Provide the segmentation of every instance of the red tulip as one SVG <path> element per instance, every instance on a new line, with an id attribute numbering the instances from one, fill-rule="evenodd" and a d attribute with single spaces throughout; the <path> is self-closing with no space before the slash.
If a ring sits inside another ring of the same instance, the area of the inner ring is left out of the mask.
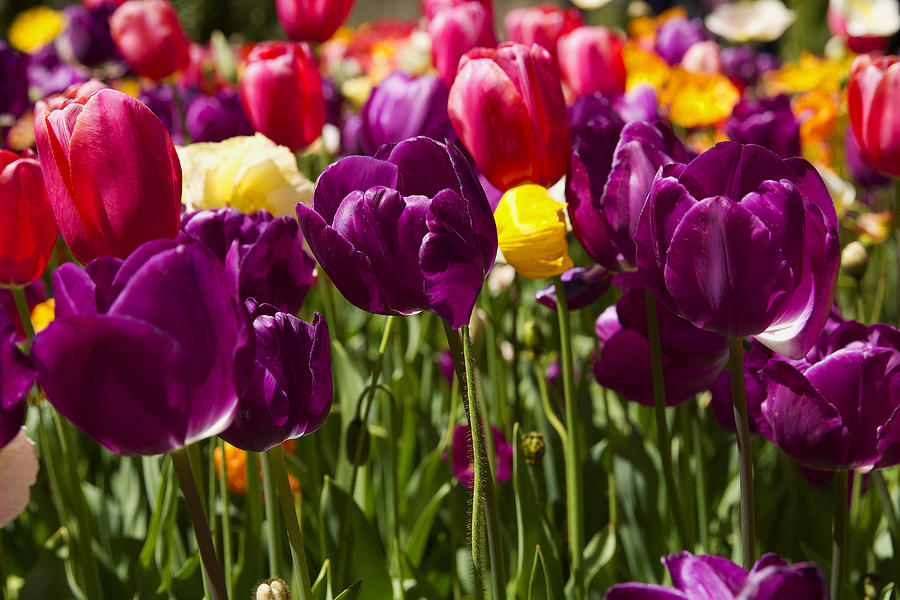
<path id="1" fill-rule="evenodd" d="M 422 12 L 426 20 L 430 22 L 434 17 L 445 9 L 455 7 L 464 4 L 473 0 L 422 0 L 421 3 Z M 474 0 L 479 4 L 486 10 L 492 21 L 493 19 L 493 11 L 492 0 Z"/>
<path id="2" fill-rule="evenodd" d="M 622 42 L 618 35 L 601 26 L 592 27 L 582 26 L 559 38 L 557 49 L 560 70 L 565 82 L 577 97 L 598 92 L 604 94 L 621 93 L 625 91 L 626 76 Z"/>
<path id="3" fill-rule="evenodd" d="M 63 103 L 61 107 L 52 109 L 43 103 L 38 103 L 35 124 L 35 135 L 42 170 L 51 206 L 63 238 L 76 258 L 84 264 L 98 256 L 126 257 L 142 243 L 159 238 L 174 238 L 179 229 L 182 181 L 180 164 L 173 145 L 162 123 L 146 106 L 125 93 L 105 88 L 90 96 Z"/>
<path id="4" fill-rule="evenodd" d="M 537 44 L 543 46 L 555 58 L 557 54 L 557 45 L 559 38 L 584 24 L 578 10 L 574 8 L 564 10 L 550 3 L 546 3 L 539 6 L 515 9 L 506 14 L 504 25 L 508 39 L 526 44 Z"/>
<path id="5" fill-rule="evenodd" d="M 565 173 L 571 149 L 571 132 L 557 68 L 550 54 L 541 46 L 505 43 L 494 49 L 476 49 L 464 56 L 449 96 L 448 109 L 455 130 L 485 176 L 496 187 L 504 191 L 527 181 L 548 187 Z"/>
<path id="6" fill-rule="evenodd" d="M 356 0 L 275 0 L 279 21 L 289 37 L 295 41 L 318 42 L 323 42 L 329 39 L 343 23 L 347 18 Z"/>
<path id="7" fill-rule="evenodd" d="M 325 122 L 325 104 L 320 73 L 312 51 L 306 43 L 276 42 L 266 42 L 256 46 L 247 58 L 246 66 L 240 81 L 240 96 L 242 105 L 254 128 L 278 144 L 286 146 L 295 152 L 308 145 L 320 135 Z"/>
<path id="8" fill-rule="evenodd" d="M 109 18 L 111 35 L 120 53 L 138 74 L 152 79 L 159 80 L 187 67 L 189 62 L 190 42 L 179 21 L 173 6 L 166 0 L 127 0 Z"/>
<path id="9" fill-rule="evenodd" d="M 40 164 L 28 150 L 22 156 L 7 150 L 0 150 L 0 286 L 23 286 L 40 277 L 46 268 L 57 238 L 57 227 L 43 183 Z"/>
<path id="10" fill-rule="evenodd" d="M 82 0 L 83 5 L 87 8 L 92 10 L 106 5 L 114 7 L 114 8 L 119 6 L 126 0 Z"/>
<path id="11" fill-rule="evenodd" d="M 873 59 L 870 55 L 860 55 L 853 61 L 848 90 L 848 106 L 852 128 L 860 147 L 860 153 L 864 161 L 874 169 L 896 176 L 900 176 L 900 116 L 896 109 L 900 100 L 900 56 L 885 56 Z"/>
<path id="12" fill-rule="evenodd" d="M 429 22 L 427 30 L 432 40 L 432 55 L 434 64 L 442 80 L 447 87 L 451 86 L 456 76 L 459 60 L 469 51 L 477 47 L 494 47 L 496 43 L 490 11 L 478 2 L 470 1 L 442 10 Z"/>

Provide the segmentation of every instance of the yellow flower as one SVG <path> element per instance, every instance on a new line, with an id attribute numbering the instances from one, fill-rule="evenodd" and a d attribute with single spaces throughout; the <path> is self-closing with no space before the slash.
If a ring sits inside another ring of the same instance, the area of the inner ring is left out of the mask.
<path id="1" fill-rule="evenodd" d="M 626 89 L 630 90 L 638 84 L 648 84 L 652 86 L 658 91 L 662 90 L 670 74 L 670 68 L 666 61 L 654 53 L 643 49 L 633 42 L 629 42 L 624 45 L 623 56 L 627 76 L 626 81 Z"/>
<path id="2" fill-rule="evenodd" d="M 11 46 L 23 52 L 32 52 L 41 48 L 56 38 L 62 30 L 63 24 L 63 18 L 62 13 L 45 6 L 36 6 L 18 14 L 9 27 L 8 34 L 8 39 Z"/>
<path id="3" fill-rule="evenodd" d="M 838 109 L 838 103 L 832 95 L 820 90 L 813 90 L 797 98 L 795 102 L 794 113 L 801 122 L 800 133 L 804 145 L 817 142 L 821 142 L 829 138 L 834 131 L 837 123 Z"/>
<path id="4" fill-rule="evenodd" d="M 38 304 L 32 309 L 31 316 L 32 324 L 36 334 L 42 331 L 55 319 L 55 300 L 52 298 Z"/>
<path id="5" fill-rule="evenodd" d="M 563 212 L 565 205 L 552 199 L 545 188 L 537 185 L 527 184 L 510 189 L 503 196 L 495 212 L 499 247 L 506 261 L 522 275 L 532 279 L 545 279 L 562 273 L 573 266 L 568 250 L 566 238 L 566 224 Z"/>
<path id="6" fill-rule="evenodd" d="M 679 67 L 671 69 L 671 76 L 660 96 L 660 103 L 667 106 L 669 110 L 669 120 L 682 127 L 694 127 L 711 125 L 730 116 L 735 105 L 740 100 L 740 93 L 727 77 L 720 74 L 694 73 Z"/>
<path id="7" fill-rule="evenodd" d="M 825 92 L 838 92 L 848 77 L 853 57 L 849 56 L 841 60 L 825 59 L 819 58 L 809 53 L 803 53 L 798 62 L 785 64 L 779 70 L 766 73 L 764 77 L 769 95 L 775 95 L 779 93 L 803 93 L 813 90 L 819 90 Z"/>
<path id="8" fill-rule="evenodd" d="M 239 136 L 217 143 L 199 143 L 177 148 L 183 172 L 183 187 L 182 200 L 189 210 L 216 208 L 228 205 L 248 214 L 264 208 L 275 216 L 294 216 L 297 202 L 310 204 L 314 185 L 300 173 L 294 155 L 285 147 L 277 145 L 258 132 L 255 136 Z"/>

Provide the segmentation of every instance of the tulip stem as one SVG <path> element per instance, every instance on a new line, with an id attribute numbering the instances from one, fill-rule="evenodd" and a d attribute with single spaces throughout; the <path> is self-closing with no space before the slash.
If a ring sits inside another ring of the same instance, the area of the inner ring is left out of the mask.
<path id="1" fill-rule="evenodd" d="M 19 316 L 21 320 L 26 337 L 29 343 L 35 334 L 26 298 L 22 287 L 13 286 L 11 290 Z"/>
<path id="2" fill-rule="evenodd" d="M 267 540 L 267 549 L 269 556 L 270 577 L 284 577 L 285 572 L 281 557 L 281 547 L 280 542 L 282 533 L 276 507 L 277 490 L 274 476 L 271 469 L 271 462 L 266 458 L 267 454 L 263 453 L 259 455 L 261 460 L 263 482 Z"/>
<path id="3" fill-rule="evenodd" d="M 202 562 L 205 569 L 212 600 L 228 600 L 224 579 L 220 565 L 216 557 L 209 527 L 186 449 L 182 448 L 171 453 L 174 467 L 178 477 L 190 518 L 192 522 Z"/>
<path id="4" fill-rule="evenodd" d="M 648 331 L 651 350 L 651 361 L 655 418 L 657 425 L 657 442 L 662 464 L 667 498 L 671 507 L 681 548 L 692 549 L 692 543 L 689 537 L 674 476 L 674 471 L 671 452 L 671 443 L 666 414 L 665 385 L 662 367 L 660 334 L 656 299 L 648 288 L 644 288 Z"/>
<path id="5" fill-rule="evenodd" d="M 571 558 L 571 579 L 575 600 L 582 600 L 586 595 L 584 573 L 584 531 L 582 462 L 580 456 L 582 441 L 575 386 L 570 315 L 564 286 L 560 277 L 556 275 L 554 282 L 557 301 L 557 313 L 559 327 L 567 439 L 565 446 L 565 460 L 569 543 Z"/>
<path id="6" fill-rule="evenodd" d="M 843 557 L 846 545 L 848 518 L 848 490 L 849 470 L 840 470 L 835 473 L 834 496 L 834 520 L 831 574 L 830 584 L 831 600 L 840 600 L 843 580 Z"/>
<path id="7" fill-rule="evenodd" d="M 746 395 L 743 355 L 743 338 L 733 336 L 729 341 L 729 365 L 731 372 L 733 405 L 737 437 L 741 501 L 740 502 L 741 521 L 742 565 L 746 570 L 750 570 L 755 560 L 755 513 L 753 479 L 753 469 Z"/>
<path id="8" fill-rule="evenodd" d="M 887 518 L 891 534 L 893 558 L 895 563 L 898 567 L 898 572 L 900 572 L 900 526 L 894 504 L 882 473 L 881 470 L 872 470 L 870 473 L 870 479 L 874 485 L 882 505 L 882 509 Z"/>
<path id="9" fill-rule="evenodd" d="M 220 496 L 222 509 L 222 535 L 226 592 L 230 596 L 232 595 L 233 563 L 231 537 L 231 529 L 227 480 L 227 465 L 225 456 L 225 442 L 221 438 L 217 438 L 218 447 L 221 454 L 221 459 L 218 480 L 220 491 Z"/>
<path id="10" fill-rule="evenodd" d="M 292 553 L 294 577 L 299 580 L 299 600 L 312 600 L 312 590 L 301 529 L 297 512 L 294 505 L 292 492 L 281 445 L 276 445 L 263 455 L 264 461 L 270 462 L 270 471 L 277 485 L 282 512 L 285 522 Z"/>

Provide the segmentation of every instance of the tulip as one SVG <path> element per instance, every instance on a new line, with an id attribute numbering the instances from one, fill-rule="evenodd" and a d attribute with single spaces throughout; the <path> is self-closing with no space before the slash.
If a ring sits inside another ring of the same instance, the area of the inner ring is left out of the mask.
<path id="1" fill-rule="evenodd" d="M 187 142 L 184 127 L 184 120 L 182 116 L 183 103 L 193 99 L 193 92 L 182 94 L 172 86 L 152 86 L 146 88 L 142 88 L 138 99 L 149 108 L 157 116 L 164 126 L 174 144 L 181 145 Z M 176 99 L 176 94 L 180 95 Z"/>
<path id="2" fill-rule="evenodd" d="M 651 354 L 643 283 L 638 276 L 631 274 L 616 277 L 616 282 L 623 290 L 623 294 L 615 305 L 609 307 L 596 319 L 595 328 L 599 343 L 593 370 L 597 382 L 623 395 L 630 400 L 649 406 L 654 406 L 653 388 L 650 358 Z M 679 404 L 708 388 L 728 363 L 728 341 L 718 335 L 698 329 L 662 306 L 658 309 L 663 376 L 666 393 L 666 403 L 671 406 Z"/>
<path id="3" fill-rule="evenodd" d="M 264 210 L 248 215 L 230 207 L 213 210 L 202 210 L 182 217 L 182 231 L 206 245 L 229 269 L 236 269 L 239 285 L 239 295 L 242 300 L 253 298 L 259 302 L 275 306 L 280 311 L 293 314 L 299 311 L 313 281 L 314 259 L 303 249 L 303 242 L 296 219 L 287 216 L 275 218 Z"/>
<path id="4" fill-rule="evenodd" d="M 190 138 L 193 142 L 218 142 L 237 136 L 248 136 L 253 134 L 253 129 L 241 105 L 239 97 L 235 90 L 223 89 L 210 96 L 206 95 L 199 95 L 186 104 L 184 121 Z"/>
<path id="5" fill-rule="evenodd" d="M 429 20 L 427 30 L 432 42 L 431 49 L 433 62 L 442 82 L 449 88 L 455 79 L 460 59 L 469 51 L 478 47 L 493 47 L 497 45 L 490 8 L 478 2 L 469 1 L 442 10 Z"/>
<path id="6" fill-rule="evenodd" d="M 848 92 L 848 111 L 853 132 L 860 147 L 860 153 L 864 161 L 876 170 L 895 176 L 900 176 L 900 137 L 896 136 L 897 124 L 894 108 L 897 102 L 898 81 L 900 81 L 900 56 L 884 56 L 874 59 L 868 55 L 860 55 L 852 62 Z"/>
<path id="7" fill-rule="evenodd" d="M 696 326 L 733 338 L 751 336 L 785 357 L 798 358 L 811 348 L 825 324 L 831 308 L 840 259 L 836 213 L 827 188 L 811 164 L 800 158 L 784 159 L 760 146 L 723 142 L 686 164 L 675 163 L 663 167 L 655 177 L 635 231 L 636 266 L 657 298 Z"/>
<path id="8" fill-rule="evenodd" d="M 422 12 L 425 18 L 429 22 L 442 12 L 448 9 L 465 4 L 473 0 L 421 0 L 421 4 Z M 492 0 L 474 0 L 475 1 L 483 7 L 492 21 L 493 19 L 493 11 Z"/>
<path id="9" fill-rule="evenodd" d="M 82 0 L 83 5 L 90 10 L 94 10 L 100 7 L 105 6 L 109 6 L 114 8 L 119 6 L 127 0 Z"/>
<path id="10" fill-rule="evenodd" d="M 22 286 L 39 278 L 47 267 L 58 235 L 58 230 L 42 179 L 40 163 L 29 152 L 21 156 L 7 150 L 0 150 L 0 226 L 2 230 L 0 237 L 0 286 Z"/>
<path id="11" fill-rule="evenodd" d="M 734 108 L 731 116 L 726 123 L 726 132 L 730 139 L 745 144 L 756 144 L 767 148 L 784 158 L 801 155 L 800 126 L 793 113 L 789 97 L 784 94 L 769 98 L 762 98 L 756 101 L 742 99 Z"/>
<path id="12" fill-rule="evenodd" d="M 58 52 L 55 44 L 50 44 L 31 55 L 27 69 L 29 82 L 29 87 L 37 91 L 38 95 L 45 96 L 61 92 L 69 87 L 82 83 L 88 79 L 88 72 L 80 67 L 68 64 L 63 61 Z"/>
<path id="13" fill-rule="evenodd" d="M 650 84 L 638 83 L 622 95 L 616 95 L 611 98 L 612 106 L 622 119 L 627 122 L 636 121 L 654 121 L 658 119 L 659 107 L 658 96 L 656 90 Z"/>
<path id="14" fill-rule="evenodd" d="M 577 97 L 598 92 L 604 94 L 624 93 L 625 89 L 626 77 L 622 42 L 618 35 L 603 26 L 590 27 L 583 26 L 575 29 L 559 38 L 557 49 L 559 66 L 564 81 Z"/>
<path id="15" fill-rule="evenodd" d="M 822 572 L 815 563 L 798 563 L 790 565 L 775 554 L 764 554 L 753 566 L 749 572 L 727 559 L 711 555 L 692 555 L 686 551 L 663 558 L 662 562 L 670 573 L 674 589 L 658 585 L 635 583 L 618 584 L 610 587 L 603 600 L 788 600 L 822 600 L 829 597 Z"/>
<path id="16" fill-rule="evenodd" d="M 35 443 L 26 436 L 24 426 L 18 430 L 16 435 L 11 442 L 4 447 L 0 447 L 0 479 L 5 483 L 0 489 L 0 529 L 26 510 L 30 497 L 30 488 L 36 481 L 39 465 L 36 455 Z"/>
<path id="17" fill-rule="evenodd" d="M 722 72 L 728 76 L 732 81 L 742 89 L 756 84 L 764 73 L 776 69 L 780 66 L 777 57 L 764 52 L 758 52 L 750 45 L 741 46 L 722 48 L 720 54 L 722 65 Z"/>
<path id="18" fill-rule="evenodd" d="M 57 40 L 56 44 L 64 49 L 61 53 L 86 66 L 96 66 L 107 61 L 122 60 L 111 36 L 109 18 L 113 11 L 113 7 L 104 5 L 92 10 L 79 5 L 70 5 L 65 7 L 63 11 L 68 23 L 66 28 Z"/>
<path id="19" fill-rule="evenodd" d="M 128 0 L 116 9 L 109 19 L 111 35 L 120 53 L 137 74 L 153 79 L 160 80 L 187 67 L 190 59 L 190 42 L 179 21 L 173 6 L 166 0 Z"/>
<path id="20" fill-rule="evenodd" d="M 706 16 L 705 25 L 711 32 L 732 42 L 741 43 L 752 41 L 771 42 L 779 38 L 796 20 L 796 13 L 785 6 L 781 0 L 752 0 L 744 2 L 721 4 Z"/>
<path id="21" fill-rule="evenodd" d="M 472 51 L 461 60 L 457 77 L 450 91 L 448 110 L 456 132 L 482 172 L 493 185 L 503 191 L 525 182 L 548 186 L 556 182 L 565 172 L 570 152 L 571 135 L 558 73 L 550 54 L 540 46 L 505 43 L 494 50 L 484 49 Z"/>
<path id="22" fill-rule="evenodd" d="M 84 269 L 67 262 L 52 274 L 57 318 L 33 340 L 32 353 L 38 372 L 38 381 L 50 401 L 60 413 L 108 449 L 116 453 L 150 455 L 174 451 L 200 439 L 219 434 L 231 424 L 252 363 L 252 352 L 248 351 L 246 310 L 238 299 L 237 281 L 213 253 L 201 244 L 186 239 L 181 242 L 158 240 L 141 245 L 126 261 L 108 257 L 97 258 Z"/>
<path id="23" fill-rule="evenodd" d="M 497 232 L 488 202 L 471 165 L 452 144 L 444 144 L 422 136 L 380 149 L 374 157 L 348 156 L 327 167 L 317 181 L 312 208 L 298 203 L 297 212 L 302 232 L 316 259 L 346 299 L 358 307 L 373 313 L 406 315 L 430 309 L 456 329 L 468 324 L 475 301 L 497 253 Z"/>
<path id="24" fill-rule="evenodd" d="M 16 330 L 8 326 L 0 331 L 0 451 L 15 438 L 24 422 L 27 407 L 26 398 L 32 387 L 35 379 L 35 371 L 31 361 L 16 345 Z"/>
<path id="25" fill-rule="evenodd" d="M 743 356 L 745 389 L 749 429 L 751 433 L 759 434 L 771 440 L 771 431 L 762 414 L 761 406 L 766 397 L 766 385 L 762 378 L 761 370 L 773 355 L 772 351 L 758 342 L 754 340 Z M 711 397 L 710 408 L 718 423 L 726 430 L 734 432 L 736 427 L 735 423 L 732 392 L 731 373 L 726 370 L 710 386 Z"/>
<path id="26" fill-rule="evenodd" d="M 330 410 L 332 402 L 332 373 L 328 329 L 320 315 L 316 313 L 311 324 L 285 313 L 276 311 L 275 307 L 250 300 L 247 305 L 250 312 L 256 339 L 255 365 L 246 390 L 240 397 L 234 421 L 220 436 L 232 445 L 247 451 L 262 452 L 288 440 L 313 433 L 321 427 Z"/>
<path id="27" fill-rule="evenodd" d="M 473 489 L 475 476 L 473 460 L 473 446 L 470 426 L 464 425 L 456 425 L 453 432 L 451 466 L 454 474 L 461 484 L 468 488 Z M 493 441 L 495 461 L 495 476 L 499 484 L 512 477 L 513 447 L 506 440 L 501 430 L 492 424 L 491 429 L 491 437 Z M 447 454 L 445 450 L 441 457 L 447 461 Z"/>
<path id="28" fill-rule="evenodd" d="M 891 182 L 891 180 L 878 172 L 868 165 L 862 155 L 862 150 L 858 141 L 851 127 L 848 127 L 845 132 L 844 139 L 844 159 L 850 174 L 855 181 L 864 188 L 869 189 L 888 186 Z"/>
<path id="29" fill-rule="evenodd" d="M 832 34 L 844 40 L 850 50 L 858 54 L 883 51 L 887 46 L 891 38 L 900 28 L 900 3 L 896 0 L 875 0 L 863 3 L 859 3 L 848 0 L 830 0 L 827 13 L 827 23 Z"/>
<path id="30" fill-rule="evenodd" d="M 324 42 L 333 36 L 337 30 L 347 18 L 356 0 L 276 0 L 275 4 L 279 20 L 290 39 L 299 42 Z"/>
<path id="31" fill-rule="evenodd" d="M 563 210 L 565 206 L 550 197 L 545 188 L 535 185 L 522 185 L 505 192 L 495 212 L 499 248 L 507 262 L 514 267 L 519 274 L 531 279 L 546 279 L 563 273 L 573 267 L 566 239 L 566 225 Z"/>
<path id="32" fill-rule="evenodd" d="M 240 98 L 245 111 L 254 128 L 278 144 L 286 146 L 294 152 L 303 148 L 320 136 L 325 120 L 325 105 L 320 74 L 313 53 L 305 43 L 267 42 L 256 46 L 248 56 L 245 68 L 240 80 Z"/>
<path id="33" fill-rule="evenodd" d="M 557 45 L 560 38 L 564 35 L 584 25 L 578 9 L 572 8 L 563 10 L 552 4 L 546 3 L 535 7 L 516 8 L 508 12 L 504 19 L 504 24 L 507 39 L 516 42 L 528 45 L 537 44 L 547 50 L 555 60 L 557 54 Z"/>
<path id="34" fill-rule="evenodd" d="M 17 119 L 30 105 L 29 101 L 27 69 L 28 57 L 13 50 L 4 42 L 0 40 L 0 115 L 7 114 Z"/>
<path id="35" fill-rule="evenodd" d="M 719 45 L 713 41 L 699 41 L 690 46 L 683 56 L 680 63 L 683 68 L 691 72 L 712 74 L 721 73 L 723 69 Z"/>
<path id="36" fill-rule="evenodd" d="M 413 76 L 397 71 L 385 78 L 373 91 L 361 111 L 362 118 L 360 140 L 366 154 L 374 154 L 383 144 L 393 144 L 420 135 L 442 140 L 455 137 L 454 131 L 447 110 L 448 90 L 439 79 L 431 75 Z"/>
<path id="37" fill-rule="evenodd" d="M 773 442 L 802 465 L 816 469 L 829 470 L 857 469 L 865 472 L 873 468 L 882 469 L 900 463 L 900 430 L 896 416 L 900 401 L 900 329 L 880 324 L 867 327 L 855 321 L 847 321 L 820 339 L 813 350 L 801 361 L 789 361 L 776 356 L 765 365 L 762 376 L 767 385 L 767 396 L 762 405 L 762 413 L 772 431 Z"/>
<path id="38" fill-rule="evenodd" d="M 591 305 L 598 301 L 606 293 L 612 282 L 611 271 L 600 265 L 594 265 L 590 267 L 575 267 L 566 271 L 560 276 L 564 289 L 569 310 L 577 310 Z M 555 285 L 552 285 L 534 294 L 535 301 L 556 311 L 557 305 L 557 299 Z"/>
<path id="39" fill-rule="evenodd" d="M 76 258 L 84 264 L 98 256 L 126 257 L 143 242 L 159 238 L 172 238 L 178 233 L 181 195 L 181 169 L 174 147 L 160 120 L 143 104 L 122 92 L 104 88 L 90 96 L 76 99 L 55 110 L 39 103 L 35 120 L 35 133 L 44 181 L 57 223 L 63 238 Z"/>
<path id="40" fill-rule="evenodd" d="M 688 49 L 696 43 L 704 41 L 706 37 L 702 23 L 699 19 L 691 20 L 683 18 L 673 18 L 662 24 L 656 34 L 655 49 L 658 55 L 664 59 L 668 64 L 673 65 L 680 63 Z"/>

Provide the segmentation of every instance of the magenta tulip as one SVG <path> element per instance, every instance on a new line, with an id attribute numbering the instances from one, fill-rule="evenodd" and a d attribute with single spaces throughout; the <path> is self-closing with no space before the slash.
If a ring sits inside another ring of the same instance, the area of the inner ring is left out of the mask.
<path id="1" fill-rule="evenodd" d="M 543 47 L 556 59 L 557 53 L 557 45 L 560 37 L 583 25 L 583 21 L 577 9 L 571 8 L 564 10 L 550 3 L 546 3 L 535 7 L 518 8 L 510 11 L 504 19 L 504 26 L 509 40 L 526 44 L 537 44 Z"/>
<path id="2" fill-rule="evenodd" d="M 275 0 L 276 7 L 280 23 L 290 38 L 295 41 L 316 42 L 323 42 L 329 39 L 343 23 L 347 18 L 356 0 Z"/>
<path id="3" fill-rule="evenodd" d="M 623 55 L 623 43 L 617 34 L 602 26 L 592 27 L 583 26 L 573 30 L 559 39 L 557 48 L 559 66 L 564 81 L 577 97 L 597 92 L 604 94 L 624 93 L 625 89 L 626 77 Z"/>
<path id="4" fill-rule="evenodd" d="M 460 59 L 469 51 L 478 47 L 494 47 L 496 42 L 490 10 L 478 2 L 470 1 L 441 10 L 430 20 L 427 30 L 432 42 L 432 59 L 441 79 L 449 89 L 455 79 Z"/>
<path id="5" fill-rule="evenodd" d="M 190 42 L 179 21 L 173 6 L 166 0 L 129 0 L 120 6 L 109 18 L 110 32 L 118 50 L 129 64 L 139 75 L 158 80 L 184 69 L 188 66 L 190 53 Z"/>

